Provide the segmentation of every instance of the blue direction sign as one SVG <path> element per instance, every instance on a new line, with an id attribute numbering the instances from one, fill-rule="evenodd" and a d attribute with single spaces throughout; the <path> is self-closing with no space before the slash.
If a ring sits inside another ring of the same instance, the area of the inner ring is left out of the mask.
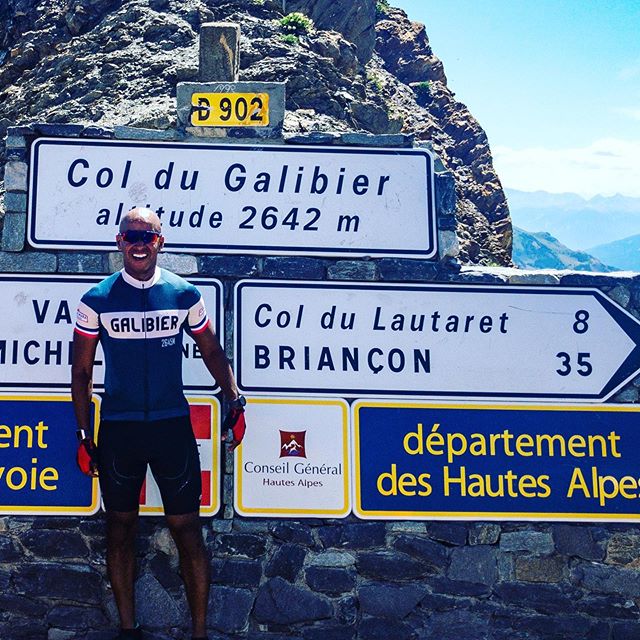
<path id="1" fill-rule="evenodd" d="M 364 519 L 478 519 L 640 521 L 640 477 L 636 454 L 640 448 L 640 406 L 628 405 L 449 405 L 412 402 L 390 402 L 360 400 L 353 405 L 354 491 L 354 513 Z"/>
<path id="2" fill-rule="evenodd" d="M 331 282 L 249 281 L 236 284 L 236 371 L 239 384 L 248 393 L 293 393 L 347 396 L 391 396 L 527 399 L 589 402 L 606 400 L 640 371 L 640 322 L 597 289 L 542 287 L 329 283 Z"/>
<path id="3" fill-rule="evenodd" d="M 13 395 L 1 394 L 0 399 L 0 514 L 71 515 L 89 515 L 95 513 L 99 506 L 97 479 L 91 479 L 83 475 L 77 467 L 75 461 L 77 445 L 73 407 L 70 396 L 61 395 Z M 98 413 L 98 399 L 94 396 L 91 429 L 96 424 Z"/>

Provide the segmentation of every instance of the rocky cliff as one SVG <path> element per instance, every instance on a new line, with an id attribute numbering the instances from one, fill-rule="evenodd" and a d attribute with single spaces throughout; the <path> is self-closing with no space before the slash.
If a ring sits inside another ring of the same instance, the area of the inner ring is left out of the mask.
<path id="1" fill-rule="evenodd" d="M 458 232 L 462 243 L 460 259 L 472 263 L 510 265 L 512 236 L 508 208 L 483 129 L 448 87 L 442 64 L 432 52 L 424 26 L 410 21 L 404 12 L 373 0 L 339 3 L 332 0 L 24 0 L 5 0 L 0 6 L 0 137 L 10 125 L 30 122 L 93 123 L 104 128 L 118 124 L 159 128 L 171 127 L 175 119 L 175 83 L 198 79 L 198 29 L 203 22 L 225 20 L 242 24 L 241 79 L 286 82 L 287 99 L 286 134 L 314 131 L 365 131 L 375 133 L 413 133 L 417 142 L 430 145 L 455 176 L 458 196 Z M 279 20 L 291 11 L 302 11 L 314 21 L 314 28 L 288 39 Z"/>

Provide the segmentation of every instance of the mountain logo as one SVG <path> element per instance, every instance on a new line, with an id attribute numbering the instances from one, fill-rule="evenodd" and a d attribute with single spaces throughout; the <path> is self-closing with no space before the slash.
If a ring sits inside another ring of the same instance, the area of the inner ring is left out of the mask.
<path id="1" fill-rule="evenodd" d="M 305 441 L 306 431 L 298 431 L 294 432 L 290 431 L 284 431 L 280 430 L 280 458 L 287 457 L 297 457 L 306 458 Z"/>

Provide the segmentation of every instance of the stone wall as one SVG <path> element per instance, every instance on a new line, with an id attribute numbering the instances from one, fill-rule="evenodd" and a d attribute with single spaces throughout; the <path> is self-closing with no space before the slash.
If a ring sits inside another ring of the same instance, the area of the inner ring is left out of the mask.
<path id="1" fill-rule="evenodd" d="M 223 508 L 219 516 L 202 520 L 213 569 L 209 622 L 211 639 L 281 640 L 404 640 L 417 639 L 514 640 L 629 640 L 640 637 L 640 535 L 635 524 L 426 521 L 422 522 L 362 521 L 352 516 L 342 520 L 249 519 L 233 516 L 232 458 L 224 459 Z M 106 576 L 103 515 L 83 518 L 8 516 L 0 518 L 0 639 L 105 640 L 112 637 L 116 615 Z M 558 285 L 597 287 L 634 315 L 640 318 L 640 275 L 627 273 L 599 275 L 570 272 L 527 272 L 514 269 L 462 267 L 456 258 L 454 182 L 448 173 L 439 173 L 436 182 L 440 247 L 444 248 L 438 261 L 399 259 L 332 259 L 297 257 L 162 254 L 160 264 L 184 275 L 212 276 L 224 281 L 227 303 L 235 280 L 246 278 Z M 119 268 L 118 254 L 97 252 L 33 251 L 25 243 L 28 146 L 39 135 L 163 139 L 180 139 L 180 132 L 38 124 L 10 129 L 7 137 L 6 196 L 0 255 L 0 271 L 42 273 L 109 273 Z M 136 592 L 139 620 L 152 640 L 187 638 L 188 613 L 173 544 L 161 518 L 145 517 L 140 522 Z M 312 134 L 288 139 L 290 144 L 410 145 L 408 137 Z M 640 392 L 639 377 L 619 392 L 613 402 L 638 403 Z M 227 350 L 231 356 L 232 321 L 227 311 Z"/>

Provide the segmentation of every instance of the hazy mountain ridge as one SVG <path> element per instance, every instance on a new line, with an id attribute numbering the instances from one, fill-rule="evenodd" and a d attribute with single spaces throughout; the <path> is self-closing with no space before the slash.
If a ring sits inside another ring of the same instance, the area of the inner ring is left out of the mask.
<path id="1" fill-rule="evenodd" d="M 561 243 L 548 232 L 529 232 L 514 226 L 513 255 L 513 260 L 517 267 L 532 269 L 567 269 L 581 271 L 609 272 L 617 270 L 616 267 L 607 265 L 588 253 L 579 251 L 574 251 Z"/>
<path id="2" fill-rule="evenodd" d="M 588 200 L 574 193 L 551 194 L 543 191 L 527 192 L 506 189 L 513 225 L 532 233 L 544 231 L 549 233 L 564 245 L 573 249 L 589 251 L 589 248 L 614 242 L 640 233 L 640 198 L 634 198 L 618 195 L 609 197 L 597 196 Z"/>
<path id="3" fill-rule="evenodd" d="M 627 212 L 640 214 L 640 199 L 619 194 L 611 196 L 597 195 L 588 199 L 583 197 L 578 194 L 569 192 L 559 193 L 552 193 L 540 190 L 529 192 L 506 188 L 505 191 L 510 205 L 519 208 L 560 208 L 568 210 L 590 210 L 604 213 L 609 212 Z"/>
<path id="4" fill-rule="evenodd" d="M 598 271 L 625 270 L 640 271 L 640 199 L 621 195 L 609 196 L 596 196 L 588 200 L 575 193 L 549 193 L 544 191 L 528 192 L 506 189 L 514 227 L 513 261 L 517 266 L 531 268 L 567 268 L 579 270 Z"/>
<path id="5" fill-rule="evenodd" d="M 614 242 L 596 246 L 589 249 L 589 253 L 595 257 L 605 262 L 612 264 L 621 269 L 640 272 L 640 233 Z"/>

